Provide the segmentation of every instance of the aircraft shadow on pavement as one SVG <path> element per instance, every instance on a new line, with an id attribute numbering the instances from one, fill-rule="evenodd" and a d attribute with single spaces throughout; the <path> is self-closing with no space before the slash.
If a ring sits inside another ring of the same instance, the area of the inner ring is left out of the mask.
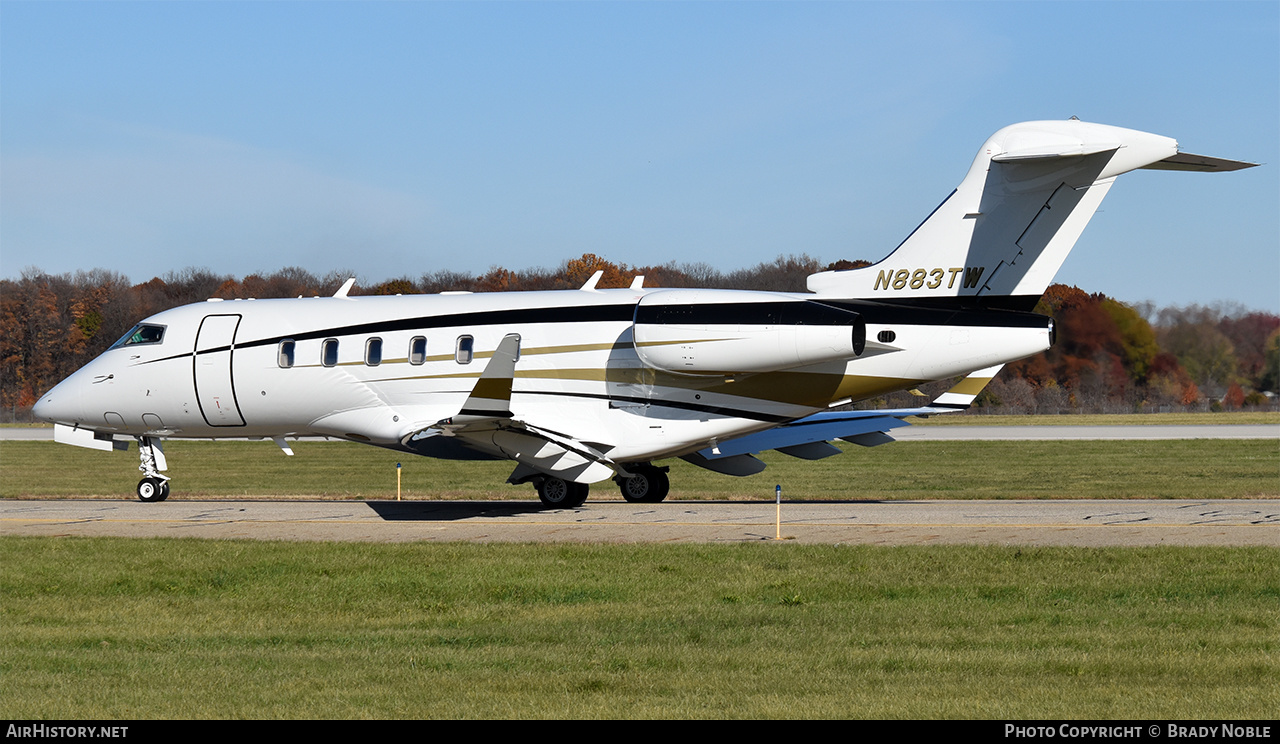
<path id="1" fill-rule="evenodd" d="M 367 505 L 386 521 L 450 521 L 481 517 L 496 518 L 520 516 L 524 514 L 546 512 L 547 508 L 536 502 L 453 501 L 443 502 L 423 502 L 367 501 Z"/>
<path id="2" fill-rule="evenodd" d="M 592 509 L 591 503 L 577 509 L 555 510 L 549 509 L 538 502 L 452 501 L 413 501 L 409 502 L 383 501 L 366 501 L 367 505 L 386 521 L 453 521 L 471 518 L 501 518 L 559 511 L 574 513 Z M 692 508 L 710 503 L 718 504 L 765 505 L 773 502 L 740 500 L 709 501 L 671 501 L 660 504 L 637 504 L 633 506 L 647 510 L 658 508 Z M 888 503 L 880 500 L 787 500 L 783 504 L 845 504 L 850 505 Z M 901 501 L 893 503 L 910 504 L 917 502 Z M 622 505 L 615 502 L 609 502 L 616 507 Z"/>

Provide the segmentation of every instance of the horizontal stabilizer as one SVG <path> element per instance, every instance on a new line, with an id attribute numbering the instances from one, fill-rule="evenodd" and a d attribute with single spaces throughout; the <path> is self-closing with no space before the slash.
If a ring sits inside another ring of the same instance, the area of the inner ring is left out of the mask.
<path id="1" fill-rule="evenodd" d="M 1179 152 L 1179 153 L 1146 166 L 1145 169 L 1162 170 L 1209 172 L 1223 172 L 1239 170 L 1257 166 L 1258 164 Z"/>

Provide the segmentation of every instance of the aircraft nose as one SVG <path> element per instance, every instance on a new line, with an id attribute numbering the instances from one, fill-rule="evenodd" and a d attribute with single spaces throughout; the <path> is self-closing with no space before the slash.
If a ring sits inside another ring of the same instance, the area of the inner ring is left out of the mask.
<path id="1" fill-rule="evenodd" d="M 33 416 L 39 420 L 51 423 L 75 424 L 85 420 L 80 386 L 77 375 L 73 375 L 45 394 L 36 402 L 32 409 Z"/>

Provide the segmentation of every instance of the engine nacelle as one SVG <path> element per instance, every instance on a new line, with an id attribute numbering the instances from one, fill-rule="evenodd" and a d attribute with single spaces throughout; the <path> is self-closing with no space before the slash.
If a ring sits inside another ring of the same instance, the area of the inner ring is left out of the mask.
<path id="1" fill-rule="evenodd" d="M 637 305 L 633 327 L 636 352 L 645 364 L 665 371 L 694 375 L 724 375 L 782 370 L 826 362 L 850 360 L 864 352 L 867 326 L 859 313 L 804 299 L 786 300 L 775 294 L 708 290 L 674 290 L 647 294 Z"/>

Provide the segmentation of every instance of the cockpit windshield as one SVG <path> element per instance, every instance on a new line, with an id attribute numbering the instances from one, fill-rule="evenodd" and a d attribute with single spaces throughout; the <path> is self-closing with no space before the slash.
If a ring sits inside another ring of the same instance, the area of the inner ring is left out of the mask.
<path id="1" fill-rule="evenodd" d="M 138 324 L 109 348 L 113 349 L 132 345 L 153 344 L 158 344 L 162 342 L 165 329 L 163 326 L 144 324 Z"/>

